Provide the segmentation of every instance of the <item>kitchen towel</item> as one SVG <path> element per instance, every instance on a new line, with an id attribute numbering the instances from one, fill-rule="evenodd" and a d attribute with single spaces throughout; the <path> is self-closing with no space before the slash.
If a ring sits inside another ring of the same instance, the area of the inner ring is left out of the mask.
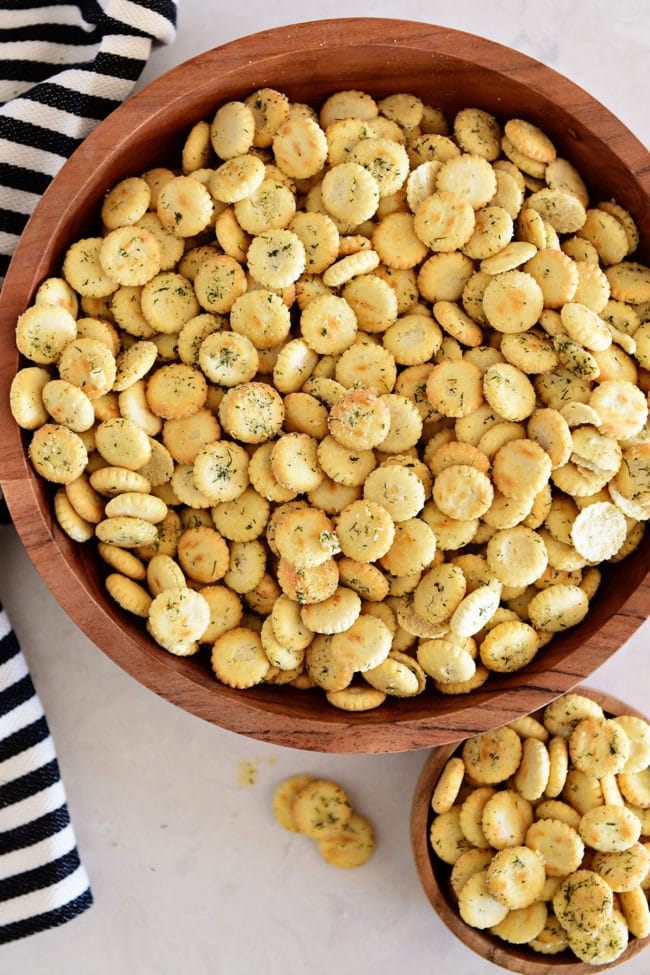
<path id="1" fill-rule="evenodd" d="M 97 124 L 129 95 L 156 43 L 170 43 L 175 36 L 176 0 L 84 0 L 75 4 L 57 0 L 3 0 L 0 12 L 0 284 L 3 279 L 18 238 L 44 190 L 72 152 Z M 0 945 L 58 925 L 78 916 L 93 903 L 87 874 L 79 856 L 54 746 L 43 709 L 28 670 L 28 656 L 21 649 L 6 612 L 0 604 Z M 8 513 L 0 494 L 0 518 Z"/>

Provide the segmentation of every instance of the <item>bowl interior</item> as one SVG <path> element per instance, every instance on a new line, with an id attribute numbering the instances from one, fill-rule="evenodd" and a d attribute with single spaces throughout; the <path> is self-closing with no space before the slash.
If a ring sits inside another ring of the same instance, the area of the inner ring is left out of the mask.
<path id="1" fill-rule="evenodd" d="M 554 141 L 559 153 L 572 161 L 588 181 L 592 199 L 613 197 L 634 214 L 641 232 L 640 259 L 650 254 L 650 169 L 646 149 L 604 107 L 566 79 L 528 57 L 472 35 L 407 21 L 360 18 L 317 22 L 272 30 L 222 46 L 179 66 L 138 93 L 100 124 L 62 169 L 40 202 L 20 241 L 0 298 L 0 326 L 5 337 L 0 360 L 0 381 L 5 397 L 19 361 L 12 337 L 17 315 L 30 303 L 42 278 L 58 272 L 68 242 L 92 232 L 104 191 L 123 177 L 175 160 L 193 122 L 211 118 L 219 104 L 265 86 L 283 89 L 292 99 L 318 105 L 331 91 L 359 87 L 378 97 L 394 92 L 411 90 L 452 118 L 457 109 L 476 104 L 500 117 L 522 116 L 541 125 Z M 491 679 L 468 699 L 426 694 L 406 701 L 388 701 L 375 712 L 353 715 L 333 710 L 318 694 L 265 686 L 241 693 L 216 684 L 205 657 L 175 658 L 153 645 L 139 622 L 128 619 L 103 592 L 104 571 L 91 548 L 77 545 L 60 531 L 51 514 L 51 488 L 34 475 L 26 458 L 26 438 L 3 410 L 0 432 L 3 438 L 2 483 L 15 524 L 40 574 L 72 618 L 105 653 L 152 690 L 206 719 L 245 734 L 303 748 L 339 751 L 396 751 L 455 741 L 543 705 L 590 673 L 629 637 L 647 614 L 648 540 L 620 567 L 612 566 L 585 622 L 546 646 L 525 672 Z"/>
<path id="2" fill-rule="evenodd" d="M 443 922 L 468 948 L 495 964 L 523 975 L 548 975 L 565 972 L 569 975 L 586 975 L 594 970 L 594 966 L 582 962 L 568 951 L 548 956 L 537 953 L 523 945 L 509 944 L 486 931 L 470 927 L 460 918 L 455 897 L 450 886 L 451 867 L 433 854 L 429 840 L 429 832 L 434 815 L 431 808 L 431 797 L 439 776 L 446 763 L 462 746 L 456 744 L 434 749 L 423 766 L 415 789 L 411 815 L 411 832 L 412 850 L 418 872 L 425 894 Z M 608 716 L 630 714 L 646 719 L 644 715 L 612 696 L 579 686 L 577 692 L 596 701 Z M 625 951 L 611 967 L 627 961 L 649 945 L 650 936 L 642 939 L 631 938 Z M 543 716 L 543 709 L 534 714 L 540 721 Z"/>

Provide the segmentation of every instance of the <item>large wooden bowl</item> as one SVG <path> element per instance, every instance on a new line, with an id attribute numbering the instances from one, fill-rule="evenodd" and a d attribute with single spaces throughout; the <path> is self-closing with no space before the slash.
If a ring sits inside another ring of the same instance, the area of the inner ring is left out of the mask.
<path id="1" fill-rule="evenodd" d="M 648 542 L 626 561 L 624 569 L 614 566 L 584 623 L 548 646 L 525 672 L 490 680 L 482 690 L 468 697 L 422 696 L 408 701 L 388 702 L 375 712 L 355 716 L 332 709 L 321 695 L 265 686 L 241 693 L 216 684 L 204 660 L 175 658 L 153 645 L 139 622 L 128 619 L 104 594 L 102 569 L 92 547 L 73 544 L 53 523 L 48 486 L 35 477 L 25 455 L 26 440 L 6 410 L 9 384 L 19 364 L 13 338 L 15 322 L 47 275 L 58 273 L 66 244 L 88 232 L 104 191 L 121 178 L 175 159 L 193 121 L 211 117 L 219 104 L 267 85 L 284 90 L 294 99 L 316 103 L 332 90 L 360 87 L 376 96 L 410 90 L 452 115 L 463 106 L 480 105 L 502 118 L 521 115 L 543 126 L 562 153 L 590 178 L 594 199 L 614 197 L 634 214 L 642 232 L 641 255 L 650 256 L 650 157 L 638 140 L 606 109 L 576 85 L 531 58 L 478 37 L 425 24 L 365 18 L 308 23 L 271 30 L 224 45 L 184 63 L 136 94 L 95 129 L 51 184 L 23 234 L 7 276 L 0 305 L 3 342 L 0 357 L 2 484 L 15 524 L 41 576 L 76 623 L 112 659 L 152 690 L 191 712 L 237 732 L 290 746 L 325 751 L 390 752 L 430 746 L 465 737 L 539 707 L 580 681 L 624 643 L 646 616 L 650 603 L 647 579 Z"/>
<path id="2" fill-rule="evenodd" d="M 461 940 L 466 947 L 496 965 L 523 975 L 584 975 L 609 968 L 627 961 L 650 944 L 650 936 L 642 939 L 631 937 L 625 951 L 616 962 L 607 966 L 595 966 L 582 962 L 568 950 L 556 955 L 541 955 L 525 945 L 509 944 L 489 932 L 470 927 L 460 916 L 455 898 L 449 884 L 451 868 L 432 853 L 429 838 L 429 832 L 433 815 L 431 808 L 431 797 L 440 774 L 446 763 L 463 746 L 449 745 L 434 750 L 425 762 L 416 785 L 411 814 L 411 844 L 417 870 L 426 896 L 441 919 L 453 934 Z M 600 692 L 579 686 L 579 693 L 596 701 L 608 717 L 629 714 L 648 720 L 646 716 L 617 699 Z M 543 713 L 541 709 L 535 716 L 541 721 Z"/>

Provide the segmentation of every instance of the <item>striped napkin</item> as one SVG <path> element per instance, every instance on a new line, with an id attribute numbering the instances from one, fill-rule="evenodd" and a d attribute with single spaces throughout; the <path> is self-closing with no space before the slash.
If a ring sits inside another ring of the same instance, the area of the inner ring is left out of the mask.
<path id="1" fill-rule="evenodd" d="M 82 0 L 76 4 L 58 0 L 2 0 L 0 11 L 0 284 L 4 276 L 18 238 L 45 188 L 75 148 L 101 120 L 129 95 L 148 58 L 154 43 L 170 43 L 175 36 L 176 0 Z M 93 903 L 88 878 L 79 856 L 51 735 L 22 650 L 0 603 L 0 945 L 61 924 L 79 915 Z M 0 520 L 8 513 L 0 494 Z"/>

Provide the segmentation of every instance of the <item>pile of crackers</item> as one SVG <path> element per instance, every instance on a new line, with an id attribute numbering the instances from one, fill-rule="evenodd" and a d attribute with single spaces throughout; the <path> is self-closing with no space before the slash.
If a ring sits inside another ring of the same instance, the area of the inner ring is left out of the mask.
<path id="1" fill-rule="evenodd" d="M 630 936 L 643 939 L 650 934 L 650 841 L 650 724 L 636 715 L 607 716 L 595 700 L 574 692 L 549 704 L 539 719 L 531 716 L 467 740 L 445 766 L 435 786 L 431 802 L 434 815 L 429 831 L 433 855 L 452 867 L 448 893 L 464 921 L 511 944 L 526 945 L 534 952 L 550 956 L 570 949 L 580 960 L 596 965 L 612 963 L 626 950 Z"/>
<path id="2" fill-rule="evenodd" d="M 218 681 L 242 690 L 263 683 L 322 690 L 333 707 L 361 711 L 432 688 L 443 694 L 469 694 L 490 677 L 524 668 L 556 634 L 583 621 L 600 583 L 602 563 L 620 561 L 639 546 L 650 511 L 648 400 L 650 357 L 650 269 L 634 258 L 639 236 L 633 216 L 615 200 L 590 200 L 587 181 L 536 124 L 467 107 L 452 118 L 408 92 L 377 99 L 362 91 L 336 91 L 315 109 L 268 87 L 222 105 L 189 131 L 179 160 L 125 178 L 106 192 L 94 235 L 69 243 L 59 276 L 46 279 L 16 325 L 16 344 L 27 361 L 11 384 L 11 409 L 16 422 L 31 434 L 29 456 L 36 472 L 56 485 L 52 505 L 61 528 L 79 542 L 95 541 L 107 567 L 106 590 L 126 612 L 140 616 L 157 645 L 176 655 L 205 654 Z"/>

